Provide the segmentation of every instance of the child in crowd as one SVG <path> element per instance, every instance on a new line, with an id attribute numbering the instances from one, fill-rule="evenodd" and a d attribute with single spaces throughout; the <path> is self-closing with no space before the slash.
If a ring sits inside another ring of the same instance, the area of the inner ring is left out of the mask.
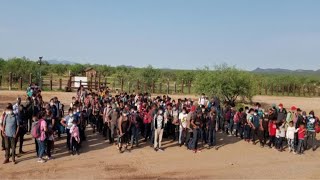
<path id="1" fill-rule="evenodd" d="M 297 153 L 300 155 L 304 153 L 304 144 L 306 133 L 305 125 L 304 124 L 300 124 L 299 128 L 297 129 L 298 135 L 298 144 Z"/>
<path id="2" fill-rule="evenodd" d="M 277 126 L 276 133 L 276 149 L 281 152 L 283 151 L 283 142 L 285 138 L 285 129 L 284 127 L 285 123 L 281 122 L 279 122 Z"/>
<path id="3" fill-rule="evenodd" d="M 286 136 L 288 144 L 289 152 L 289 153 L 293 151 L 294 149 L 294 135 L 296 130 L 294 126 L 293 125 L 293 121 L 291 121 L 290 120 L 289 125 L 287 129 Z"/>
<path id="4" fill-rule="evenodd" d="M 276 121 L 275 119 L 269 122 L 269 138 L 270 136 L 269 143 L 269 148 L 271 148 L 275 146 L 276 131 L 277 127 L 276 125 Z"/>
<path id="5" fill-rule="evenodd" d="M 71 147 L 72 155 L 76 155 L 75 154 L 79 155 L 79 146 L 80 140 L 79 129 L 77 125 L 77 121 L 75 120 L 73 120 L 73 124 L 71 128 L 70 127 L 71 141 Z"/>

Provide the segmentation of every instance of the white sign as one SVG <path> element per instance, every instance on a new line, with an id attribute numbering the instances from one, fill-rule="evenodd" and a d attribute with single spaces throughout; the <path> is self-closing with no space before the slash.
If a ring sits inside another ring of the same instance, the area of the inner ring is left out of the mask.
<path id="1" fill-rule="evenodd" d="M 74 87 L 78 88 L 79 86 L 80 88 L 80 79 L 81 81 L 81 85 L 86 86 L 87 86 L 87 80 L 88 82 L 87 77 L 83 77 L 75 76 L 74 79 Z"/>

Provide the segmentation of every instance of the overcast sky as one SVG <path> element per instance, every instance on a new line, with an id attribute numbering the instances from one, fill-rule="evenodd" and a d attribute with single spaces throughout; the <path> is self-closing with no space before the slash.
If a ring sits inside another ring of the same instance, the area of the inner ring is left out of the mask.
<path id="1" fill-rule="evenodd" d="M 43 55 L 45 60 L 65 60 L 83 63 L 90 63 L 116 65 L 130 65 L 141 67 L 150 64 L 155 67 L 164 68 L 192 69 L 224 63 L 248 70 L 257 68 L 320 69 L 320 0 L 157 0 L 96 0 L 92 1 L 84 0 L 39 0 L 17 1 L 0 0 L 0 57 L 4 58 L 25 56 L 32 59 L 36 59 Z"/>

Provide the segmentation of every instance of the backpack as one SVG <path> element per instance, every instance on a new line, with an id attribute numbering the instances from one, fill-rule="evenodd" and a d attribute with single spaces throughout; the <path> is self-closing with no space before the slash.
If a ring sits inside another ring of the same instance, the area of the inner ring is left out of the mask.
<path id="1" fill-rule="evenodd" d="M 33 138 L 39 138 L 41 136 L 41 132 L 40 127 L 41 123 L 40 120 L 38 121 L 33 123 L 32 126 L 31 130 L 31 134 Z"/>
<path id="2" fill-rule="evenodd" d="M 260 120 L 258 114 L 257 116 L 253 116 L 253 124 L 255 127 L 256 128 L 260 127 L 259 126 Z"/>
<path id="3" fill-rule="evenodd" d="M 234 123 L 238 123 L 240 120 L 240 113 L 238 112 L 234 115 L 233 120 L 234 118 Z"/>

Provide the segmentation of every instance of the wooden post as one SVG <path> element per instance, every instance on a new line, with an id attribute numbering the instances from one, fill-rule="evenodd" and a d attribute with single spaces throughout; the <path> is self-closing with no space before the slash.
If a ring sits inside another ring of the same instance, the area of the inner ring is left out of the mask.
<path id="1" fill-rule="evenodd" d="M 91 88 L 88 88 L 92 90 L 93 76 L 93 74 L 91 74 L 90 81 L 90 86 L 89 87 Z"/>
<path id="2" fill-rule="evenodd" d="M 116 88 L 115 79 L 113 79 L 113 88 L 112 88 L 114 92 L 116 92 Z"/>
<path id="3" fill-rule="evenodd" d="M 104 81 L 104 85 L 106 89 L 107 86 L 107 78 L 105 76 Z"/>
<path id="4" fill-rule="evenodd" d="M 98 89 L 102 88 L 101 87 L 101 74 L 99 72 L 98 81 Z"/>
<path id="5" fill-rule="evenodd" d="M 264 87 L 265 89 L 265 95 L 268 95 L 268 87 L 265 83 Z"/>
<path id="6" fill-rule="evenodd" d="M 59 90 L 62 90 L 62 79 L 60 77 L 59 82 Z"/>
<path id="7" fill-rule="evenodd" d="M 170 94 L 170 88 L 169 85 L 170 87 L 169 81 L 168 79 L 167 84 L 167 94 Z"/>
<path id="8" fill-rule="evenodd" d="M 72 83 L 72 77 L 73 76 L 69 75 L 69 80 L 68 85 L 69 89 L 67 90 L 71 91 Z"/>
<path id="9" fill-rule="evenodd" d="M 121 92 L 123 92 L 124 88 L 124 81 L 122 77 L 121 79 Z"/>
<path id="10" fill-rule="evenodd" d="M 50 77 L 50 89 L 52 92 L 53 89 L 53 85 L 52 74 Z"/>
<path id="11" fill-rule="evenodd" d="M 97 89 L 97 74 L 95 74 L 94 81 L 94 85 L 96 91 Z"/>
<path id="12" fill-rule="evenodd" d="M 140 87 L 140 82 L 141 81 L 137 80 L 137 93 L 139 93 Z"/>
<path id="13" fill-rule="evenodd" d="M 33 84 L 32 83 L 32 73 L 30 73 L 29 76 L 29 85 Z"/>
<path id="14" fill-rule="evenodd" d="M 290 86 L 291 88 L 290 84 L 288 85 L 287 86 L 287 96 L 290 96 Z"/>
<path id="15" fill-rule="evenodd" d="M 129 94 L 131 89 L 130 85 L 130 81 L 128 81 L 128 92 Z"/>
<path id="16" fill-rule="evenodd" d="M 304 84 L 302 88 L 303 90 L 303 96 L 306 96 L 305 90 L 305 86 Z"/>
<path id="17" fill-rule="evenodd" d="M 22 90 L 22 77 L 20 77 L 19 80 L 19 90 Z"/>
<path id="18" fill-rule="evenodd" d="M 181 92 L 183 95 L 184 91 L 184 80 L 182 78 L 181 88 Z"/>
<path id="19" fill-rule="evenodd" d="M 152 93 L 155 93 L 155 82 L 153 80 L 152 85 Z"/>
<path id="20" fill-rule="evenodd" d="M 189 81 L 188 86 L 188 94 L 191 94 L 191 81 Z"/>
<path id="21" fill-rule="evenodd" d="M 258 88 L 259 95 L 263 94 L 262 93 L 262 82 L 261 80 Z"/>
<path id="22" fill-rule="evenodd" d="M 9 90 L 12 90 L 12 72 L 10 72 L 9 75 Z"/>
<path id="23" fill-rule="evenodd" d="M 159 85 L 159 89 L 160 93 L 159 91 L 160 95 L 162 92 L 162 83 L 160 81 Z"/>
<path id="24" fill-rule="evenodd" d="M 177 93 L 177 89 L 176 82 L 174 82 L 174 93 L 176 94 Z"/>
<path id="25" fill-rule="evenodd" d="M 0 75 L 0 89 L 2 85 L 2 75 Z"/>

